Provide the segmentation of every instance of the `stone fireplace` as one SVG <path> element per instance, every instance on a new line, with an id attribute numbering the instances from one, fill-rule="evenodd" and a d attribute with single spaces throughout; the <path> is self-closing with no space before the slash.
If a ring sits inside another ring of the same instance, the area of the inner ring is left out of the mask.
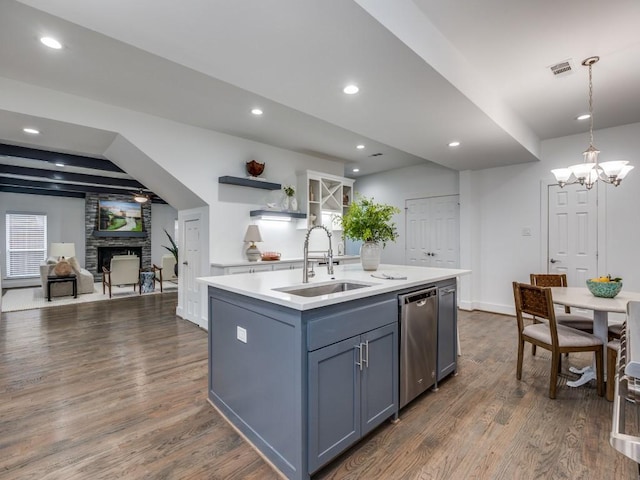
<path id="1" fill-rule="evenodd" d="M 142 218 L 143 232 L 100 232 L 98 226 L 98 199 L 131 202 L 131 195 L 100 195 L 87 193 L 85 207 L 86 211 L 85 222 L 86 249 L 85 256 L 85 268 L 94 275 L 95 281 L 102 281 L 102 265 L 109 267 L 111 256 L 121 254 L 136 254 L 141 260 L 141 268 L 151 268 L 151 206 L 149 202 L 142 204 Z"/>

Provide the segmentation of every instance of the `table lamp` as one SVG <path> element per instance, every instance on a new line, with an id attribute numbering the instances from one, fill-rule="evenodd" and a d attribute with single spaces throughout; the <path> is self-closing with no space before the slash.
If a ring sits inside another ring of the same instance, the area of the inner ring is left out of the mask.
<path id="1" fill-rule="evenodd" d="M 51 243 L 49 251 L 49 255 L 58 258 L 58 259 L 75 257 L 75 243 Z"/>
<path id="2" fill-rule="evenodd" d="M 251 242 L 251 245 L 247 248 L 246 253 L 247 259 L 251 262 L 257 261 L 261 258 L 261 254 L 254 242 L 262 242 L 261 234 L 257 225 L 249 225 L 244 238 L 244 242 Z"/>

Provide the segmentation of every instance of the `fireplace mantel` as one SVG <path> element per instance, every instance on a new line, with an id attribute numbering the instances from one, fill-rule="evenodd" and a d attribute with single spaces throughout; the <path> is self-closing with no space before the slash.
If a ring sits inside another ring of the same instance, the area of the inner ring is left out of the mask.
<path id="1" fill-rule="evenodd" d="M 93 237 L 130 237 L 147 238 L 147 232 L 118 231 L 105 231 L 93 230 Z"/>

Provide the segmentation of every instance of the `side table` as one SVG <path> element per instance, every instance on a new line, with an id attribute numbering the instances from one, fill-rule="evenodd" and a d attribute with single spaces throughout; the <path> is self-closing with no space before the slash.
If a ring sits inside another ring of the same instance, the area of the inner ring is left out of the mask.
<path id="1" fill-rule="evenodd" d="M 77 299 L 77 279 L 75 273 L 67 276 L 63 276 L 49 275 L 47 278 L 47 300 L 51 302 L 51 285 L 54 283 L 59 283 L 72 282 L 72 287 L 73 297 Z"/>
<path id="2" fill-rule="evenodd" d="M 154 291 L 154 281 L 155 273 L 152 269 L 152 271 L 141 271 L 140 274 L 141 279 L 140 284 L 140 293 L 148 293 Z"/>

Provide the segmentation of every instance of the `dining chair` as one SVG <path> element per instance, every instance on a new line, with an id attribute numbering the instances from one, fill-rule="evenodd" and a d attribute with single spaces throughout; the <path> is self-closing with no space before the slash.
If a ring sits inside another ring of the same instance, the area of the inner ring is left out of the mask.
<path id="1" fill-rule="evenodd" d="M 525 341 L 550 351 L 552 356 L 550 376 L 549 398 L 554 399 L 556 395 L 557 383 L 561 354 L 572 352 L 594 352 L 596 359 L 596 371 L 597 391 L 599 396 L 604 396 L 603 354 L 604 348 L 602 340 L 592 334 L 562 325 L 558 325 L 556 320 L 551 289 L 523 283 L 513 282 L 513 287 L 518 329 L 518 354 L 516 378 L 521 381 Z M 538 323 L 532 323 L 525 326 L 523 315 L 524 313 L 546 321 Z"/>
<path id="2" fill-rule="evenodd" d="M 559 325 L 563 325 L 593 334 L 593 318 L 584 315 L 572 314 L 569 306 L 564 306 L 565 314 L 556 314 L 556 320 Z M 530 284 L 543 287 L 568 287 L 566 274 L 530 274 Z"/>

